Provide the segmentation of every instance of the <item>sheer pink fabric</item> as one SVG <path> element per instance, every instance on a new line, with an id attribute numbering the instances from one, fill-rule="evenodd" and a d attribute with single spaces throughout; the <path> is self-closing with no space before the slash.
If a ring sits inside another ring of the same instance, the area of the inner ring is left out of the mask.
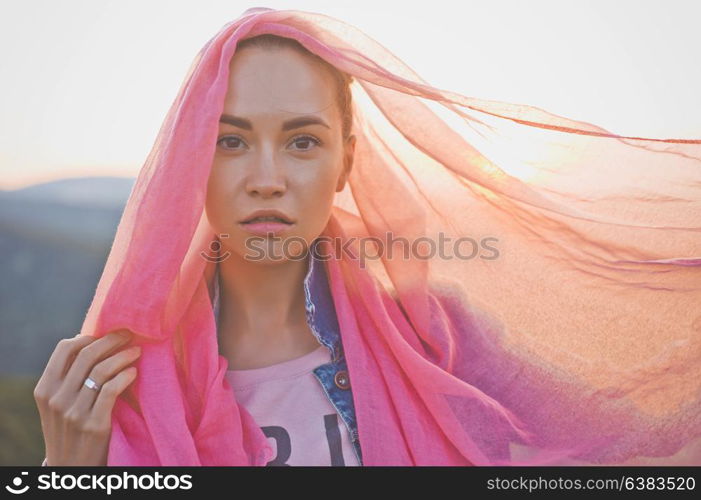
<path id="1" fill-rule="evenodd" d="M 314 53 L 353 76 L 356 158 L 347 189 L 339 193 L 324 236 L 347 241 L 353 237 L 407 238 L 423 256 L 433 243 L 443 256 L 402 258 L 402 249 L 364 263 L 324 242 L 329 275 L 351 379 L 364 465 L 468 465 L 674 463 L 701 464 L 701 140 L 623 138 L 594 125 L 556 116 L 534 107 L 476 99 L 431 86 L 372 38 L 339 20 L 313 13 L 255 8 L 223 27 L 197 55 L 134 186 L 81 334 L 99 337 L 122 327 L 132 330 L 143 349 L 136 381 L 115 406 L 108 465 L 265 465 L 272 453 L 264 435 L 225 382 L 226 360 L 219 354 L 209 292 L 214 264 L 199 256 L 216 238 L 205 217 L 204 201 L 232 55 L 238 40 L 264 32 L 295 38 Z M 436 48 L 447 64 L 471 65 Z M 349 248 L 358 255 L 369 246 L 355 240 Z"/>

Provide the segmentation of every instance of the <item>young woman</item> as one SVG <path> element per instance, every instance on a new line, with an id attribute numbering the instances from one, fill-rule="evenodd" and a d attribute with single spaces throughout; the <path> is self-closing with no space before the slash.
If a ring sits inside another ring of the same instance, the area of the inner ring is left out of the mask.
<path id="1" fill-rule="evenodd" d="M 695 221 L 689 207 L 699 208 L 699 141 L 629 139 L 533 108 L 472 99 L 432 87 L 376 42 L 342 22 L 317 14 L 256 8 L 227 25 L 200 51 L 132 191 L 92 304 L 79 335 L 59 342 L 35 390 L 50 465 L 479 465 L 559 463 L 625 463 L 650 457 L 694 463 L 701 429 L 697 359 L 688 352 L 701 346 L 693 304 L 700 296 L 694 281 Z M 429 101 L 453 112 L 451 125 Z M 603 179 L 613 194 L 599 197 Z"/>
<path id="2" fill-rule="evenodd" d="M 359 465 L 360 453 L 348 375 L 322 260 L 314 259 L 315 252 L 304 252 L 310 257 L 299 260 L 283 242 L 298 242 L 305 251 L 327 226 L 336 192 L 342 191 L 352 167 L 355 138 L 351 133 L 352 120 L 350 78 L 305 49 L 295 40 L 262 34 L 239 43 L 230 68 L 230 82 L 219 127 L 216 152 L 208 184 L 206 214 L 216 234 L 228 236 L 220 239 L 221 251 L 231 255 L 217 264 L 217 286 L 223 307 L 217 313 L 220 352 L 228 359 L 227 377 L 243 406 L 251 413 L 269 438 L 275 440 L 277 453 L 269 465 Z M 280 237 L 263 248 L 270 255 L 248 260 L 246 241 L 263 240 L 268 234 Z M 274 262 L 273 254 L 283 258 Z"/>

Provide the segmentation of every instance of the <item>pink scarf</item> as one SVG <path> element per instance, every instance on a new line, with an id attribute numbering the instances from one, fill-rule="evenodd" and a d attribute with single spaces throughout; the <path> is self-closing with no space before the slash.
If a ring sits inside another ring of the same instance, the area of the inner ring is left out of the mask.
<path id="1" fill-rule="evenodd" d="M 252 417 L 238 402 L 224 376 L 228 362 L 219 354 L 210 293 L 214 264 L 201 257 L 215 237 L 202 208 L 227 84 L 228 66 L 238 40 L 267 32 L 291 38 L 353 77 L 355 160 L 347 188 L 338 194 L 325 235 L 331 238 L 407 238 L 419 255 L 405 260 L 398 245 L 394 257 L 370 258 L 363 265 L 346 252 L 326 262 L 346 355 L 365 465 L 475 465 L 651 463 L 701 463 L 701 160 L 701 141 L 620 137 L 593 125 L 559 117 L 534 107 L 476 99 L 431 86 L 374 39 L 338 20 L 314 13 L 254 8 L 223 27 L 198 53 L 132 190 L 81 334 L 99 337 L 123 327 L 133 331 L 142 351 L 137 379 L 116 403 L 107 465 L 266 465 L 273 449 Z M 436 45 L 437 56 L 476 72 L 469 62 Z M 444 256 L 422 259 L 432 246 Z M 350 248 L 358 256 L 364 247 L 355 242 Z"/>

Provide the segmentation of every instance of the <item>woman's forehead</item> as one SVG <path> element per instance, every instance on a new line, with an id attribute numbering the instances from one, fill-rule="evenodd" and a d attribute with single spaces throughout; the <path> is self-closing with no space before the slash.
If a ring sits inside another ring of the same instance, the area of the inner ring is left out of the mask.
<path id="1" fill-rule="evenodd" d="M 334 82 L 327 70 L 311 59 L 291 49 L 267 50 L 256 48 L 248 48 L 235 55 L 230 65 L 229 84 L 225 102 L 225 110 L 227 114 L 243 115 L 247 114 L 298 113 L 328 113 L 330 120 L 335 96 Z"/>

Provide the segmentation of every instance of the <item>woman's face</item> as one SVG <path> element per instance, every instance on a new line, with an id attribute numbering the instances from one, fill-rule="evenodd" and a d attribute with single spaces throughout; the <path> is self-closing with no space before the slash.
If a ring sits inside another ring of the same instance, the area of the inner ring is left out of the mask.
<path id="1" fill-rule="evenodd" d="M 328 221 L 335 194 L 343 189 L 352 165 L 355 136 L 344 142 L 342 138 L 342 120 L 332 76 L 312 59 L 289 48 L 267 50 L 255 47 L 248 47 L 235 53 L 230 64 L 229 85 L 221 118 L 215 156 L 208 182 L 206 210 L 210 224 L 221 241 L 221 255 L 228 251 L 243 257 L 257 255 L 245 241 L 250 238 L 258 239 L 254 246 L 276 254 L 266 254 L 265 263 L 298 255 L 322 232 Z M 267 235 L 266 223 L 242 224 L 255 210 L 274 209 L 286 215 L 294 223 L 287 225 L 273 238 Z M 297 244 L 282 244 L 288 238 L 304 242 L 304 246 Z M 256 228 L 264 231 L 264 237 L 255 234 Z"/>

